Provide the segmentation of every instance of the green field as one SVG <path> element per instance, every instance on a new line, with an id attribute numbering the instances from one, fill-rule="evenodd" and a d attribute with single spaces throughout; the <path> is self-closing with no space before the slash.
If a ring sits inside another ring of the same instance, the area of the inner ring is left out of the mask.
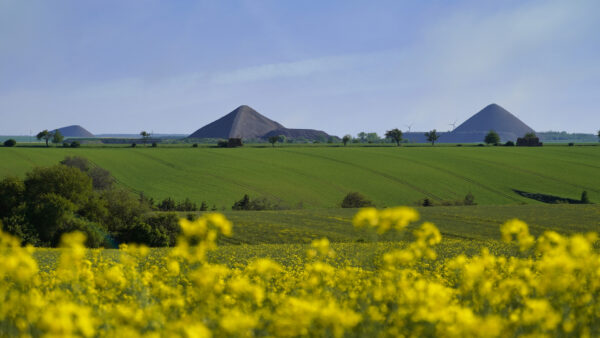
<path id="1" fill-rule="evenodd" d="M 227 209 L 246 192 L 252 197 L 267 197 L 281 202 L 291 208 L 336 208 L 347 192 L 358 191 L 371 198 L 378 207 L 412 204 L 427 197 L 434 201 L 461 200 L 468 192 L 472 192 L 478 204 L 487 205 L 520 204 L 536 204 L 540 202 L 517 195 L 512 189 L 578 199 L 583 190 L 587 190 L 592 201 L 600 201 L 600 147 L 589 146 L 583 147 L 551 146 L 539 148 L 487 147 L 298 147 L 225 149 L 213 148 L 81 148 L 75 149 L 32 147 L 0 148 L 0 177 L 7 175 L 22 175 L 33 167 L 51 165 L 70 155 L 84 156 L 112 173 L 120 184 L 134 191 L 142 191 L 156 200 L 171 197 L 179 200 L 187 197 L 197 202 L 205 200 L 211 205 Z"/>

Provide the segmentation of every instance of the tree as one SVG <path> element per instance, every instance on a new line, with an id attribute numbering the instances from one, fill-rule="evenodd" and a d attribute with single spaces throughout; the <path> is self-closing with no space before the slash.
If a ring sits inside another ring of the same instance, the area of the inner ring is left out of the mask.
<path id="1" fill-rule="evenodd" d="M 6 140 L 5 140 L 3 144 L 4 144 L 5 147 L 12 147 L 16 145 L 16 140 L 12 139 L 8 139 Z"/>
<path id="2" fill-rule="evenodd" d="M 145 131 L 141 131 L 140 134 L 142 138 L 142 141 L 144 145 L 145 146 L 147 142 L 149 137 L 150 137 L 150 134 Z"/>
<path id="3" fill-rule="evenodd" d="M 277 142 L 278 142 L 282 140 L 282 135 L 278 135 L 276 136 L 272 136 L 268 137 L 268 140 L 272 145 L 274 148 L 274 144 Z"/>
<path id="4" fill-rule="evenodd" d="M 359 132 L 361 133 L 357 133 L 359 134 L 357 135 L 361 143 L 364 143 L 366 140 L 367 134 L 364 132 Z"/>
<path id="5" fill-rule="evenodd" d="M 484 142 L 487 144 L 495 144 L 493 145 L 499 144 L 501 140 L 500 139 L 499 135 L 494 130 L 490 130 L 486 136 L 485 135 Z"/>
<path id="6" fill-rule="evenodd" d="M 48 148 L 49 144 L 49 140 L 52 139 L 53 135 L 53 133 L 48 131 L 49 130 L 43 130 L 36 135 L 36 138 L 39 140 L 45 140 L 46 145 Z"/>
<path id="7" fill-rule="evenodd" d="M 581 197 L 581 203 L 586 204 L 590 204 L 590 202 L 587 191 L 583 191 Z"/>
<path id="8" fill-rule="evenodd" d="M 344 145 L 345 147 L 347 143 L 352 139 L 351 135 L 345 135 L 344 137 L 343 135 L 342 141 Z"/>
<path id="9" fill-rule="evenodd" d="M 58 130 L 56 130 L 53 134 L 52 139 L 52 143 L 57 144 L 62 143 L 64 137 L 60 131 Z"/>
<path id="10" fill-rule="evenodd" d="M 433 146 L 440 136 L 437 132 L 436 129 L 434 129 L 430 131 L 425 133 L 425 135 L 428 141 L 432 143 L 432 147 Z"/>
<path id="11" fill-rule="evenodd" d="M 400 146 L 400 142 L 402 141 L 402 131 L 401 131 L 397 128 L 385 132 L 385 137 L 391 139 L 395 142 L 396 142 L 397 146 Z"/>
<path id="12" fill-rule="evenodd" d="M 600 131 L 599 129 L 597 135 L 599 139 L 599 143 L 600 141 Z"/>
<path id="13" fill-rule="evenodd" d="M 368 144 L 369 143 L 377 143 L 381 141 L 381 139 L 377 133 L 373 132 L 372 133 L 368 133 L 366 136 Z"/>
<path id="14" fill-rule="evenodd" d="M 370 207 L 374 206 L 372 202 L 363 195 L 357 192 L 351 192 L 346 195 L 341 204 L 342 209 L 343 208 L 353 208 Z"/>

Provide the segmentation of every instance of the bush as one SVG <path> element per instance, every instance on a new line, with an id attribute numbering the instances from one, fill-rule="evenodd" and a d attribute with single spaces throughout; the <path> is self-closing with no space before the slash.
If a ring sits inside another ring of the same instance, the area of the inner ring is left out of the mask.
<path id="1" fill-rule="evenodd" d="M 567 145 L 571 147 L 575 145 L 574 144 L 573 142 L 569 142 L 571 143 L 567 143 L 569 144 Z"/>
<path id="2" fill-rule="evenodd" d="M 341 204 L 342 209 L 343 208 L 353 208 L 370 207 L 375 205 L 363 195 L 357 192 L 349 192 L 344 198 Z"/>
<path id="3" fill-rule="evenodd" d="M 157 205 L 158 210 L 165 211 L 175 211 L 176 209 L 176 203 L 172 198 L 168 197 L 169 198 L 164 199 L 160 202 Z"/>
<path id="4" fill-rule="evenodd" d="M 135 148 L 136 147 L 136 143 L 134 141 L 131 145 L 132 148 Z"/>
<path id="5" fill-rule="evenodd" d="M 157 142 L 153 142 L 151 146 L 153 147 L 157 147 Z"/>
<path id="6" fill-rule="evenodd" d="M 79 148 L 81 145 L 79 141 L 72 141 L 70 145 L 71 148 Z"/>
<path id="7" fill-rule="evenodd" d="M 193 148 L 197 148 L 198 146 L 197 142 L 196 144 L 195 142 L 192 146 Z"/>
<path id="8" fill-rule="evenodd" d="M 433 201 L 428 198 L 426 198 L 422 201 L 421 205 L 424 207 L 429 207 L 433 206 Z"/>
<path id="9" fill-rule="evenodd" d="M 4 141 L 3 145 L 6 147 L 12 147 L 16 145 L 16 140 L 12 139 L 8 139 Z"/>
<path id="10" fill-rule="evenodd" d="M 63 142 L 63 148 L 67 148 L 71 146 L 70 145 L 68 142 Z"/>
<path id="11" fill-rule="evenodd" d="M 277 201 L 272 201 L 265 197 L 261 197 L 252 199 L 246 194 L 241 199 L 233 204 L 232 210 L 279 210 L 287 209 L 287 207 L 283 206 Z M 216 210 L 216 206 L 213 206 L 212 210 Z"/>
<path id="12" fill-rule="evenodd" d="M 515 143 L 514 142 L 509 140 L 510 141 L 508 141 L 503 145 L 506 146 L 515 146 Z"/>
<path id="13" fill-rule="evenodd" d="M 465 206 L 466 205 L 476 205 L 475 201 L 475 197 L 474 196 L 470 191 L 465 197 L 463 202 Z"/>
<path id="14" fill-rule="evenodd" d="M 583 191 L 581 195 L 581 203 L 584 204 L 589 204 L 591 203 L 589 199 L 587 191 Z"/>

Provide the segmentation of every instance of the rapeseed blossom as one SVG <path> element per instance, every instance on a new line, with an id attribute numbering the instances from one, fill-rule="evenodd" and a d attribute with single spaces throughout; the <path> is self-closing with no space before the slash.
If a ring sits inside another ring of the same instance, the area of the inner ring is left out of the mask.
<path id="1" fill-rule="evenodd" d="M 479 254 L 438 255 L 438 248 L 446 241 L 436 226 L 428 222 L 416 224 L 420 217 L 413 208 L 400 207 L 381 210 L 370 208 L 360 210 L 353 219 L 355 227 L 366 227 L 379 233 L 411 230 L 413 240 L 382 253 L 371 270 L 342 261 L 327 238 L 314 240 L 306 249 L 306 257 L 295 257 L 287 266 L 261 256 L 251 259 L 245 264 L 217 264 L 206 259 L 215 248 L 218 236 L 231 236 L 233 226 L 222 214 L 213 213 L 205 214 L 195 221 L 181 220 L 182 233 L 175 248 L 153 249 L 133 244 L 123 245 L 117 251 L 104 251 L 84 248 L 85 236 L 76 232 L 62 236 L 59 262 L 55 266 L 33 257 L 39 249 L 19 246 L 20 241 L 0 231 L 0 336 L 44 337 L 61 336 L 95 337 L 100 336 L 236 337 L 269 336 L 390 336 L 504 337 L 509 336 L 600 336 L 600 260 L 596 234 L 576 234 L 568 237 L 549 230 L 536 239 L 529 232 L 527 224 L 519 220 L 510 220 L 500 227 L 500 235 L 518 254 L 505 256 L 493 254 L 492 248 L 483 248 Z"/>

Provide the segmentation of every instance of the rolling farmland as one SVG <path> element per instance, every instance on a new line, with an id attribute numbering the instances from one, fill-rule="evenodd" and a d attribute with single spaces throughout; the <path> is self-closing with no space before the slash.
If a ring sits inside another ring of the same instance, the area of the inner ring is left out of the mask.
<path id="1" fill-rule="evenodd" d="M 541 202 L 516 194 L 512 189 L 579 200 L 582 191 L 587 190 L 592 201 L 600 201 L 600 147 L 580 147 L 550 146 L 539 148 L 492 147 L 292 147 L 228 149 L 208 148 L 102 148 L 86 147 L 75 149 L 32 147 L 0 148 L 0 177 L 8 175 L 22 175 L 35 166 L 46 166 L 55 164 L 66 156 L 82 156 L 111 172 L 120 184 L 134 191 L 141 191 L 157 200 L 169 197 L 181 200 L 187 197 L 196 202 L 205 201 L 212 206 L 229 209 L 233 203 L 246 193 L 253 197 L 267 197 L 291 208 L 337 208 L 346 192 L 355 191 L 363 193 L 379 207 L 414 204 L 420 199 L 428 198 L 435 202 L 461 200 L 470 191 L 479 205 L 536 204 Z"/>

